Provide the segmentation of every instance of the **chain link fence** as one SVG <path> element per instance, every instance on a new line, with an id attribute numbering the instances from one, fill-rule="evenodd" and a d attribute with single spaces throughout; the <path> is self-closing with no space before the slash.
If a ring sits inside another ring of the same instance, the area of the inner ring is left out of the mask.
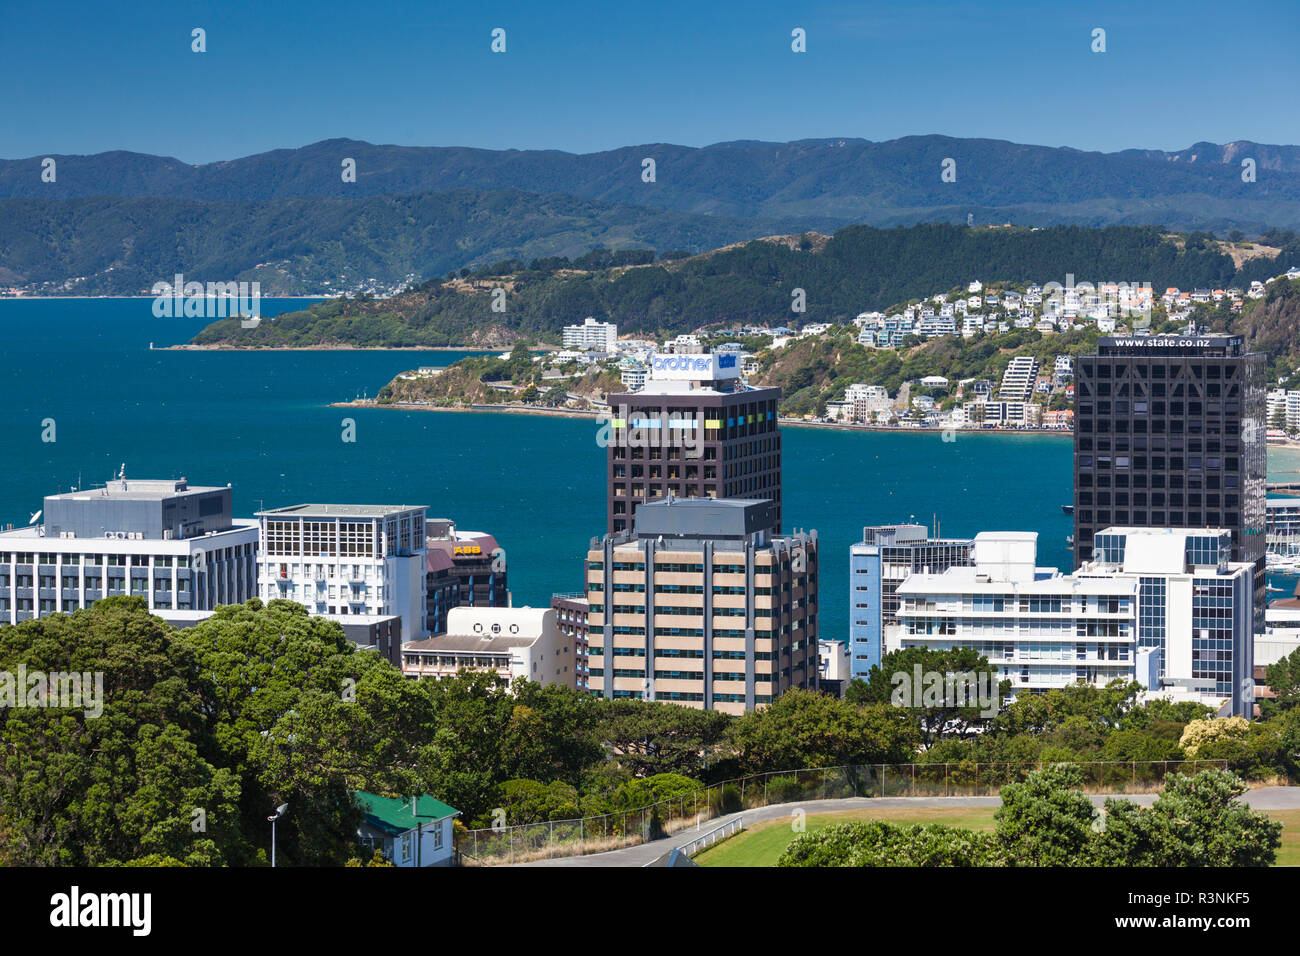
<path id="1" fill-rule="evenodd" d="M 497 865 L 595 853 L 656 840 L 741 810 L 779 804 L 856 797 L 996 796 L 1004 784 L 1022 781 L 1032 772 L 1045 766 L 1041 762 L 880 764 L 803 769 L 757 774 L 713 784 L 640 808 L 589 817 L 466 831 L 458 836 L 457 854 L 464 865 Z M 1167 761 L 1072 762 L 1083 771 L 1085 792 L 1122 794 L 1160 791 L 1168 774 L 1192 774 L 1207 769 L 1229 769 L 1227 759 Z"/>

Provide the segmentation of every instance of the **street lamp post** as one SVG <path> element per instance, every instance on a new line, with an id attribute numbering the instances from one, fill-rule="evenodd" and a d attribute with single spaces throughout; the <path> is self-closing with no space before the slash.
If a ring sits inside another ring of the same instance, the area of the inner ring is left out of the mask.
<path id="1" fill-rule="evenodd" d="M 288 804 L 286 803 L 277 807 L 273 815 L 268 816 L 268 821 L 271 822 L 272 837 L 271 846 L 271 868 L 276 867 L 276 851 L 275 828 L 276 821 L 288 810 Z"/>

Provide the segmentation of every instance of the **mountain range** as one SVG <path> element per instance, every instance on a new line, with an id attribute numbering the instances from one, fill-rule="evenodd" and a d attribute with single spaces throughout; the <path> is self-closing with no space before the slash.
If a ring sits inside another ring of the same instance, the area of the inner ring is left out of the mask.
<path id="1" fill-rule="evenodd" d="M 1030 225 L 1162 225 L 1172 229 L 1257 232 L 1300 227 L 1300 148 L 1248 142 L 1200 143 L 1176 152 L 1133 149 L 1110 153 L 935 135 L 889 140 L 825 139 L 780 143 L 737 141 L 697 148 L 665 144 L 637 145 L 598 153 L 377 145 L 342 138 L 204 165 L 130 152 L 54 156 L 55 181 L 42 181 L 43 157 L 0 161 L 0 282 L 20 285 L 83 277 L 75 292 L 129 292 L 179 271 L 204 281 L 260 277 L 266 294 L 319 291 L 322 281 L 369 277 L 387 283 L 511 257 L 577 255 L 595 246 L 703 250 L 757 236 L 865 224 L 885 227 L 935 221 Z M 344 160 L 355 161 L 355 182 L 343 181 Z M 1243 160 L 1254 163 L 1254 181 L 1243 181 Z M 646 159 L 654 160 L 653 182 L 645 182 Z"/>

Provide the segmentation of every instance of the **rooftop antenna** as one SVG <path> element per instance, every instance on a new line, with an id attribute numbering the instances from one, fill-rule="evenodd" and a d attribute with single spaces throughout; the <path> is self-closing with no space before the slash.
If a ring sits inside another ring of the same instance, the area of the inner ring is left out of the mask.
<path id="1" fill-rule="evenodd" d="M 127 489 L 127 485 L 125 475 L 125 465 L 123 461 L 120 466 L 119 472 L 117 477 L 121 482 L 122 486 L 121 490 L 126 491 Z"/>

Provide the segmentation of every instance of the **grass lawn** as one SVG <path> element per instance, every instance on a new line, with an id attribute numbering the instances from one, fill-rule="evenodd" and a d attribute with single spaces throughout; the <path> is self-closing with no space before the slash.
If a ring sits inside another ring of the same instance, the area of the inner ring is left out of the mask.
<path id="1" fill-rule="evenodd" d="M 789 817 L 762 822 L 699 854 L 694 859 L 697 864 L 708 867 L 774 867 L 783 851 L 795 836 Z M 810 833 L 838 823 L 875 819 L 899 823 L 938 823 L 980 831 L 994 830 L 994 808 L 887 808 L 848 811 L 811 815 L 806 818 L 806 830 Z M 1278 852 L 1277 866 L 1300 866 L 1300 810 L 1266 811 L 1271 818 L 1284 824 L 1281 847 Z"/>
<path id="2" fill-rule="evenodd" d="M 1300 810 L 1265 811 L 1271 819 L 1282 822 L 1284 826 L 1277 858 L 1277 866 L 1300 866 Z"/>
<path id="3" fill-rule="evenodd" d="M 697 855 L 693 860 L 701 866 L 738 867 L 774 867 L 785 848 L 796 835 L 791 829 L 792 818 L 779 818 L 760 823 Z M 962 807 L 958 808 L 889 808 L 845 811 L 806 816 L 806 831 L 811 833 L 831 825 L 862 820 L 879 819 L 901 824 L 924 823 L 940 823 L 974 830 L 993 831 L 995 808 Z"/>

